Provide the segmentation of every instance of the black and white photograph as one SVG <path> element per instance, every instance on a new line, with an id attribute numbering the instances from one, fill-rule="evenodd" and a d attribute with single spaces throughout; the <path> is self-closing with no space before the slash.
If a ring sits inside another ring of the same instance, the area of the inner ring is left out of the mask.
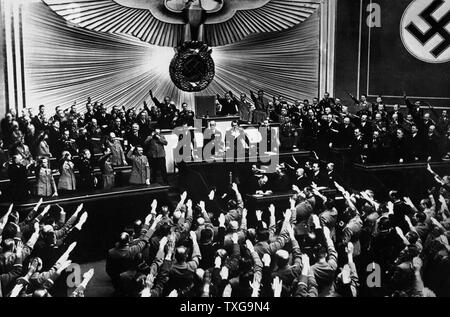
<path id="1" fill-rule="evenodd" d="M 5 303 L 23 298 L 107 298 L 107 303 L 133 298 L 150 306 L 164 303 L 165 314 L 280 313 L 319 298 L 385 298 L 450 297 L 450 0 L 0 0 L 0 299 Z"/>

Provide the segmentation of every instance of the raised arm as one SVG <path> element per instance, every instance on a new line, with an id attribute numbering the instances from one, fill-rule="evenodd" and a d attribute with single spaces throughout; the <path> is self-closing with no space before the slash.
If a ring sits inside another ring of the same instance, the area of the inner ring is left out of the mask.
<path id="1" fill-rule="evenodd" d="M 192 258 L 187 264 L 188 268 L 195 272 L 195 271 L 198 267 L 201 259 L 201 254 L 199 246 L 197 240 L 197 236 L 195 232 L 193 231 L 190 232 L 190 237 L 192 241 L 193 245 Z"/>

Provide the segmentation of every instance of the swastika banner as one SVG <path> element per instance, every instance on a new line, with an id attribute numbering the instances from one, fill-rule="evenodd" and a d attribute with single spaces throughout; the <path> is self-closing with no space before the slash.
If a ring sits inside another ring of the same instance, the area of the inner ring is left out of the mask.
<path id="1" fill-rule="evenodd" d="M 389 98 L 401 98 L 405 91 L 409 96 L 431 101 L 434 105 L 450 106 L 450 0 L 363 0 L 361 4 L 361 34 L 360 91 L 372 97 L 381 94 Z"/>

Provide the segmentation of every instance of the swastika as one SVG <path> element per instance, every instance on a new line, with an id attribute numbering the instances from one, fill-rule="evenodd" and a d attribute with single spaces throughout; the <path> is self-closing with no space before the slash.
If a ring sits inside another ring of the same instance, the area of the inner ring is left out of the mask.
<path id="1" fill-rule="evenodd" d="M 430 52 L 434 57 L 438 57 L 447 50 L 450 46 L 450 34 L 446 28 L 447 24 L 450 23 L 450 11 L 447 12 L 441 19 L 437 20 L 431 15 L 437 10 L 444 4 L 444 0 L 434 0 L 426 9 L 419 14 L 422 19 L 427 22 L 430 27 L 427 31 L 423 33 L 416 25 L 413 21 L 406 28 L 414 37 L 424 45 L 436 35 L 439 34 L 443 39 L 440 44 L 434 47 Z"/>

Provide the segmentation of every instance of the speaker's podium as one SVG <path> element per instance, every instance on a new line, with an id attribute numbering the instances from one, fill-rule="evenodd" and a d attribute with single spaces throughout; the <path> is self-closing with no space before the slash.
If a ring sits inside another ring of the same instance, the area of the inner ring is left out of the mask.
<path id="1" fill-rule="evenodd" d="M 195 112 L 198 119 L 203 119 L 202 124 L 204 128 L 209 127 L 209 123 L 212 121 L 216 121 L 216 128 L 221 132 L 223 137 L 225 136 L 227 130 L 231 130 L 231 123 L 236 120 L 239 120 L 239 116 L 217 116 L 216 111 L 216 96 L 195 96 Z"/>

